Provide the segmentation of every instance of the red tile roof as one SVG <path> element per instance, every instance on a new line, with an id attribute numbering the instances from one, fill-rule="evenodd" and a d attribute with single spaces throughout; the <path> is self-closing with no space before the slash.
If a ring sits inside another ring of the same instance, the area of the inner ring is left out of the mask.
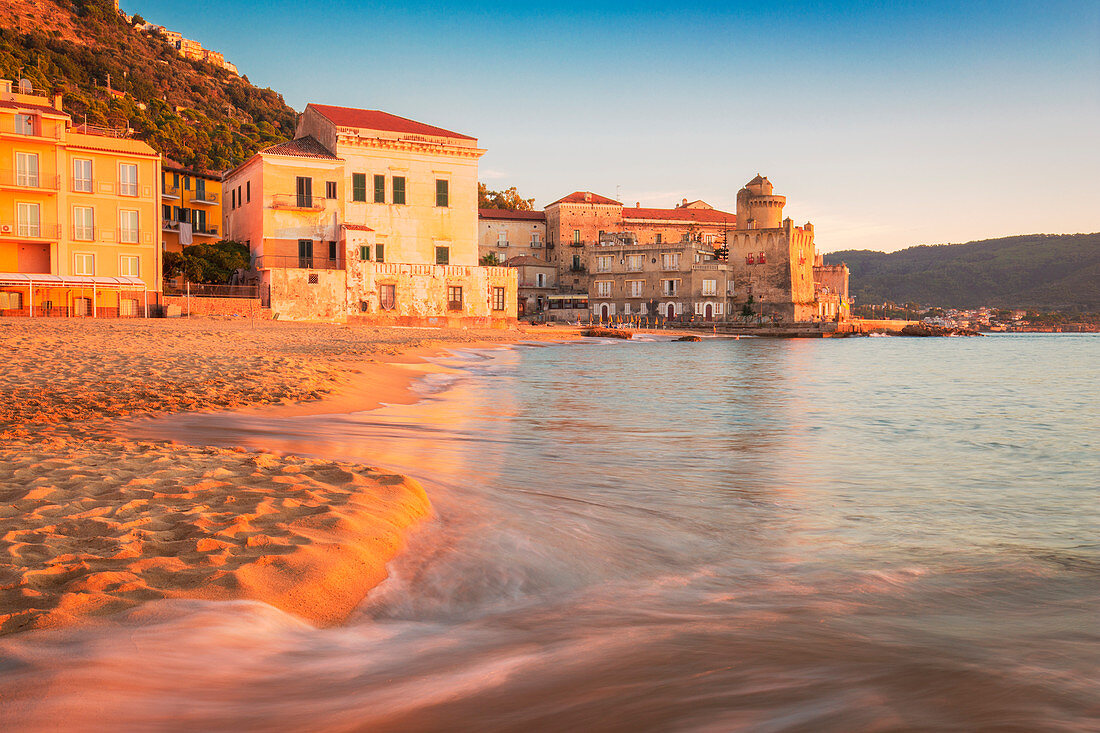
<path id="1" fill-rule="evenodd" d="M 727 223 L 732 226 L 736 221 L 736 214 L 715 209 L 695 209 L 677 208 L 673 209 L 651 208 L 639 208 L 631 207 L 623 209 L 622 216 L 623 220 L 656 220 L 679 221 L 706 223 Z"/>
<path id="2" fill-rule="evenodd" d="M 556 267 L 553 263 L 528 255 L 522 255 L 510 258 L 503 263 L 503 266 L 510 267 L 517 267 L 523 265 L 532 265 L 550 267 Z"/>
<path id="3" fill-rule="evenodd" d="M 273 145 L 261 150 L 260 153 L 299 157 L 339 160 L 339 158 L 329 151 L 319 142 L 311 136 L 304 137 Z"/>
<path id="4" fill-rule="evenodd" d="M 488 219 L 505 220 L 509 219 L 539 221 L 545 221 L 545 211 L 522 211 L 492 208 L 479 208 L 479 218 L 484 219 Z"/>
<path id="5" fill-rule="evenodd" d="M 64 117 L 69 117 L 66 113 L 58 110 L 51 106 L 25 103 L 11 100 L 0 101 L 0 108 L 13 109 L 24 109 L 50 115 Z"/>
<path id="6" fill-rule="evenodd" d="M 189 168 L 176 161 L 166 157 L 162 157 L 162 169 L 172 171 L 184 173 L 210 179 L 221 180 L 222 176 L 222 172 L 208 169 L 203 169 Z"/>
<path id="7" fill-rule="evenodd" d="M 357 231 L 365 231 L 370 232 L 375 230 L 365 225 L 345 223 L 341 225 L 346 229 Z"/>
<path id="8" fill-rule="evenodd" d="M 554 202 L 554 204 L 561 203 L 587 203 L 594 204 L 621 205 L 621 202 L 590 192 L 576 191 Z"/>
<path id="9" fill-rule="evenodd" d="M 337 126 L 421 135 L 453 138 L 467 140 L 476 140 L 476 138 L 401 117 L 377 110 L 368 110 L 309 103 L 308 107 L 312 108 Z"/>

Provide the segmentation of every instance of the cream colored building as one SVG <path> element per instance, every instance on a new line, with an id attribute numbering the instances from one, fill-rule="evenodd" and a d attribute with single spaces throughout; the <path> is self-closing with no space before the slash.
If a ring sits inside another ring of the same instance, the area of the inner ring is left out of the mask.
<path id="1" fill-rule="evenodd" d="M 479 212 L 479 227 L 478 240 L 480 260 L 484 262 L 489 257 L 499 262 L 521 257 L 528 257 L 548 262 L 546 242 L 546 216 L 544 211 L 518 211 L 488 208 L 481 208 Z"/>
<path id="2" fill-rule="evenodd" d="M 159 235 L 159 155 L 145 143 L 127 138 L 127 131 L 73 125 L 69 116 L 62 111 L 61 96 L 48 97 L 34 94 L 25 81 L 20 91 L 13 90 L 11 81 L 0 80 L 0 315 L 43 315 L 132 316 L 145 314 L 147 304 L 156 304 L 161 282 Z"/>
<path id="3" fill-rule="evenodd" d="M 357 320 L 378 323 L 488 325 L 513 321 L 516 316 L 516 273 L 507 268 L 478 266 L 477 171 L 482 151 L 474 138 L 378 111 L 310 104 L 299 118 L 294 140 L 265 149 L 226 176 L 223 193 L 226 199 L 225 230 L 229 238 L 249 244 L 255 266 L 270 291 L 270 308 L 281 317 L 308 320 Z"/>

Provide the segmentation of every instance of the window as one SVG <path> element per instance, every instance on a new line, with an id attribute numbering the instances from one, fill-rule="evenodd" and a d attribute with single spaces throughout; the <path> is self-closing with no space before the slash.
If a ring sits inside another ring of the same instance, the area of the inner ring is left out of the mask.
<path id="1" fill-rule="evenodd" d="M 545 273 L 536 273 L 536 286 L 540 288 L 545 287 Z"/>
<path id="2" fill-rule="evenodd" d="M 246 197 L 245 201 L 250 203 L 250 181 L 246 181 L 245 187 Z M 239 192 L 239 186 L 238 189 Z"/>
<path id="3" fill-rule="evenodd" d="M 92 161 L 89 159 L 73 159 L 73 173 L 72 190 L 75 192 L 83 192 L 90 193 L 93 191 L 92 178 Z"/>
<path id="4" fill-rule="evenodd" d="M 662 242 L 662 235 L 661 233 L 657 233 L 655 237 L 655 243 L 657 244 L 661 244 Z"/>
<path id="5" fill-rule="evenodd" d="M 729 280 L 731 281 L 727 281 L 727 294 L 731 295 L 735 294 L 735 284 L 733 280 Z"/>
<path id="6" fill-rule="evenodd" d="M 328 241 L 328 259 L 335 262 L 338 258 L 338 243 L 335 241 Z"/>
<path id="7" fill-rule="evenodd" d="M 187 176 L 183 176 L 183 184 L 184 190 L 191 191 L 191 179 Z"/>
<path id="8" fill-rule="evenodd" d="M 713 244 L 716 240 L 716 235 L 712 233 L 708 233 L 703 235 L 703 242 L 709 244 Z"/>
<path id="9" fill-rule="evenodd" d="M 352 173 L 352 202 L 366 202 L 366 174 L 362 173 Z"/>
<path id="10" fill-rule="evenodd" d="M 406 181 L 405 177 L 394 176 L 392 179 L 392 190 L 393 194 L 391 203 L 403 205 L 406 203 Z"/>
<path id="11" fill-rule="evenodd" d="M 206 180 L 201 178 L 195 178 L 195 195 L 192 199 L 198 201 L 206 201 Z"/>
<path id="12" fill-rule="evenodd" d="M 712 296 L 717 294 L 717 281 L 713 279 L 706 279 L 702 281 L 702 295 L 707 296 Z"/>
<path id="13" fill-rule="evenodd" d="M 17 203 L 17 232 L 19 236 L 39 237 L 41 235 L 40 218 L 40 205 L 36 203 Z"/>
<path id="14" fill-rule="evenodd" d="M 573 230 L 573 243 L 577 244 L 581 243 L 580 230 Z"/>
<path id="15" fill-rule="evenodd" d="M 448 300 L 448 310 L 453 311 L 461 311 L 463 307 L 462 286 L 447 286 Z"/>
<path id="16" fill-rule="evenodd" d="M 326 181 L 326 198 L 329 199 L 333 199 L 333 200 L 337 198 L 337 183 L 334 181 Z"/>
<path id="17" fill-rule="evenodd" d="M 93 207 L 77 206 L 73 208 L 73 238 L 76 240 L 89 241 L 93 240 L 93 223 Z"/>
<path id="18" fill-rule="evenodd" d="M 304 269 L 313 269 L 313 244 L 312 240 L 306 239 L 298 239 L 298 267 Z"/>
<path id="19" fill-rule="evenodd" d="M 385 261 L 384 256 L 384 244 L 376 244 L 375 249 L 375 261 L 381 263 Z"/>
<path id="20" fill-rule="evenodd" d="M 237 208 L 237 202 L 236 191 L 235 189 L 231 189 L 231 209 Z"/>
<path id="21" fill-rule="evenodd" d="M 195 209 L 190 211 L 194 230 L 201 233 L 208 233 L 206 216 L 207 212 L 204 210 Z"/>
<path id="22" fill-rule="evenodd" d="M 361 245 L 359 248 L 359 259 L 362 261 L 370 261 L 370 245 Z"/>
<path id="23" fill-rule="evenodd" d="M 508 235 L 506 230 L 502 230 L 498 232 L 498 236 L 497 247 L 509 247 L 508 239 Z"/>
<path id="24" fill-rule="evenodd" d="M 542 246 L 541 236 L 539 232 L 533 232 L 531 238 L 531 242 L 530 247 L 534 248 L 538 248 Z"/>
<path id="25" fill-rule="evenodd" d="M 119 194 L 127 196 L 138 196 L 138 166 L 135 164 L 120 164 L 119 169 Z"/>
<path id="26" fill-rule="evenodd" d="M 374 203 L 385 203 L 385 175 L 374 175 Z"/>
<path id="27" fill-rule="evenodd" d="M 597 261 L 596 272 L 609 272 L 612 268 L 612 256 L 608 255 L 601 255 L 596 258 Z"/>
<path id="28" fill-rule="evenodd" d="M 162 207 L 162 219 L 169 222 L 172 218 L 172 206 L 165 204 Z"/>
<path id="29" fill-rule="evenodd" d="M 679 269 L 680 265 L 680 260 L 681 254 L 677 252 L 678 253 L 662 253 L 662 269 L 668 270 Z"/>
<path id="30" fill-rule="evenodd" d="M 449 265 L 449 246 L 438 246 L 435 248 L 436 264 L 439 265 Z"/>
<path id="31" fill-rule="evenodd" d="M 296 195 L 298 208 L 312 208 L 312 177 L 296 177 Z M 238 196 L 240 195 L 238 187 Z"/>
<path id="32" fill-rule="evenodd" d="M 492 292 L 492 310 L 497 311 L 501 311 L 505 310 L 505 287 L 493 287 Z"/>
<path id="33" fill-rule="evenodd" d="M 16 114 L 14 122 L 14 133 L 24 135 L 35 135 L 34 115 L 25 114 Z"/>
<path id="34" fill-rule="evenodd" d="M 138 237 L 139 211 L 120 210 L 119 215 L 119 241 L 123 243 L 138 243 Z"/>
<path id="35" fill-rule="evenodd" d="M 627 270 L 636 272 L 643 270 L 645 255 L 635 254 L 633 255 L 627 255 L 626 260 Z"/>
<path id="36" fill-rule="evenodd" d="M 120 258 L 119 275 L 129 277 L 139 277 L 140 269 L 140 257 L 135 255 L 122 255 Z"/>
<path id="37" fill-rule="evenodd" d="M 632 281 L 628 281 L 629 297 L 634 298 L 641 298 L 645 280 L 634 280 Z"/>
<path id="38" fill-rule="evenodd" d="M 611 296 L 611 288 L 612 284 L 611 281 L 596 281 L 597 297 L 601 297 L 605 298 Z"/>
<path id="39" fill-rule="evenodd" d="M 76 253 L 74 256 L 74 274 L 91 276 L 94 275 L 94 255 L 89 253 Z"/>
<path id="40" fill-rule="evenodd" d="M 40 182 L 39 173 L 39 157 L 37 153 L 32 153 L 18 152 L 16 155 L 16 165 L 17 171 L 16 184 L 20 186 L 33 187 L 38 187 Z"/>
<path id="41" fill-rule="evenodd" d="M 444 179 L 436 179 L 436 207 L 449 207 L 449 181 Z"/>
<path id="42" fill-rule="evenodd" d="M 676 296 L 678 291 L 678 280 L 670 279 L 662 280 L 662 293 L 666 296 Z"/>
<path id="43" fill-rule="evenodd" d="M 381 284 L 379 287 L 379 298 L 382 310 L 393 310 L 396 302 L 396 285 L 392 284 Z"/>
<path id="44" fill-rule="evenodd" d="M 319 284 L 319 274 L 315 273 L 309 273 L 307 277 L 307 284 Z"/>

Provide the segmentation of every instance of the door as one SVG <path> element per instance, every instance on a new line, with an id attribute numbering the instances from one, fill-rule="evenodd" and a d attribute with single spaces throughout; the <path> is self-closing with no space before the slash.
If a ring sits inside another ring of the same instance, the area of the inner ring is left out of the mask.
<path id="1" fill-rule="evenodd" d="M 298 245 L 298 267 L 305 269 L 312 269 L 313 265 L 313 244 L 312 240 L 299 240 Z"/>
<path id="2" fill-rule="evenodd" d="M 670 320 L 674 319 L 676 310 L 675 309 L 675 304 L 670 302 L 667 306 L 667 319 Z"/>
<path id="3" fill-rule="evenodd" d="M 309 177 L 297 177 L 297 206 L 300 208 L 312 208 L 312 179 Z"/>
<path id="4" fill-rule="evenodd" d="M 713 304 L 707 303 L 704 309 L 704 316 L 705 320 L 709 322 L 713 320 Z"/>
<path id="5" fill-rule="evenodd" d="M 601 321 L 608 320 L 610 315 L 609 308 L 608 304 L 601 304 Z"/>

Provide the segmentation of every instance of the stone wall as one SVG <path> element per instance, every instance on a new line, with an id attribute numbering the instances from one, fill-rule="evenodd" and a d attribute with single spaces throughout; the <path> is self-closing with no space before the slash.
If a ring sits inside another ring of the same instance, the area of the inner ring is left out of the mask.
<path id="1" fill-rule="evenodd" d="M 162 296 L 162 304 L 166 306 L 175 305 L 180 307 L 182 316 L 192 315 L 199 316 L 237 316 L 253 318 L 271 319 L 271 311 L 263 307 L 259 299 L 241 298 L 193 297 L 181 296 Z"/>

